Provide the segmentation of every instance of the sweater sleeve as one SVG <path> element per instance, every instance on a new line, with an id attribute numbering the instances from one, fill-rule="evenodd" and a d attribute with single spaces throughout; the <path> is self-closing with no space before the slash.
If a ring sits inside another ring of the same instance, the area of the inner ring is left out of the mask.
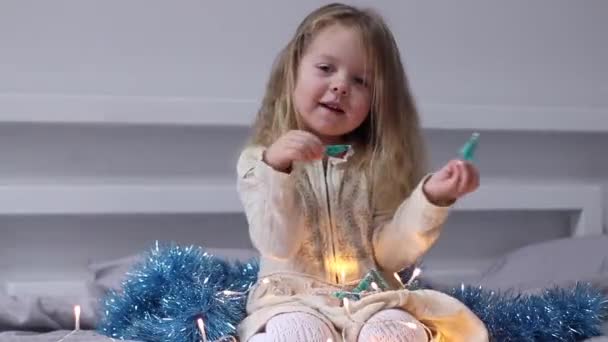
<path id="1" fill-rule="evenodd" d="M 422 189 L 424 184 L 431 175 L 427 175 L 417 186 L 413 192 L 399 206 L 391 217 L 390 213 L 377 210 L 374 215 L 374 223 L 375 227 L 373 241 L 375 258 L 380 268 L 392 272 L 396 272 L 416 262 L 435 242 L 448 215 L 449 207 L 443 207 L 435 205 L 428 200 Z"/>
<path id="2" fill-rule="evenodd" d="M 262 159 L 264 147 L 248 147 L 240 154 L 237 166 L 237 190 L 244 209 L 249 227 L 249 232 L 253 245 L 263 256 L 282 259 L 292 256 L 300 245 L 302 238 L 302 229 L 299 223 L 301 219 L 295 203 L 295 183 L 293 177 L 289 174 L 277 171 L 265 163 Z"/>

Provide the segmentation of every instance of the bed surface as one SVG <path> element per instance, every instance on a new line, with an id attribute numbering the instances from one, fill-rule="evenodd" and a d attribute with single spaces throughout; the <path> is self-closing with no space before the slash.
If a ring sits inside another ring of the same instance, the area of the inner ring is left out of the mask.
<path id="1" fill-rule="evenodd" d="M 81 327 L 84 329 L 65 338 L 64 342 L 84 342 L 111 341 L 111 339 L 93 332 L 99 300 L 105 292 L 112 288 L 119 288 L 121 282 L 130 266 L 137 260 L 137 256 L 108 261 L 91 267 L 91 276 L 84 293 L 72 293 L 49 288 L 49 296 L 14 297 L 0 291 L 0 342 L 34 342 L 59 341 L 74 329 L 73 303 L 78 303 L 82 306 Z M 557 240 L 531 245 L 509 253 L 487 268 L 478 279 L 471 279 L 468 283 L 498 290 L 516 289 L 522 291 L 534 291 L 551 285 L 568 286 L 578 281 L 590 282 L 608 295 L 608 236 L 601 237 L 571 238 Z M 245 260 L 255 254 L 251 251 L 241 251 L 235 254 L 231 252 L 225 257 Z M 608 337 L 596 337 L 587 341 L 608 341 Z M 603 325 L 603 334 L 608 336 L 608 322 Z M 447 284 L 433 284 L 433 279 L 423 279 L 435 286 Z M 215 255 L 222 255 L 221 251 L 216 251 Z"/>

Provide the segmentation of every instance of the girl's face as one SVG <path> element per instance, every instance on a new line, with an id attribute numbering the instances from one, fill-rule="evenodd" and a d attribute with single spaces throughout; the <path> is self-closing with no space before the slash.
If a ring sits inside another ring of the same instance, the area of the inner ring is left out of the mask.
<path id="1" fill-rule="evenodd" d="M 339 24 L 335 24 L 322 29 L 311 42 L 304 54 L 298 67 L 297 78 L 293 96 L 296 109 L 306 128 L 328 144 L 341 142 L 344 135 L 351 132 L 361 125 L 367 117 L 370 110 L 371 100 L 371 91 L 368 86 L 370 78 L 369 70 L 366 70 L 364 58 L 366 54 L 357 31 Z"/>

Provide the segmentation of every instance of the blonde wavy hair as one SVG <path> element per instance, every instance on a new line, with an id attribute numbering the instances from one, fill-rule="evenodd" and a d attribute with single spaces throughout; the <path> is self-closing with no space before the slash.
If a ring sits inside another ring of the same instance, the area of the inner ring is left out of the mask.
<path id="1" fill-rule="evenodd" d="M 390 30 L 380 15 L 370 9 L 359 9 L 355 7 L 336 3 L 321 7 L 309 14 L 299 26 L 293 37 L 280 53 L 273 66 L 264 97 L 258 112 L 249 144 L 268 146 L 287 131 L 301 128 L 299 117 L 292 98 L 297 78 L 298 66 L 309 45 L 320 31 L 331 25 L 339 24 L 357 31 L 366 50 L 366 67 L 372 72 L 372 78 L 369 83 L 372 94 L 370 112 L 365 122 L 346 138 L 355 145 L 357 165 L 371 180 L 372 200 L 384 209 L 394 210 L 405 197 L 410 193 L 422 177 L 426 169 L 426 154 L 421 135 L 418 116 L 413 97 L 409 90 L 398 47 Z"/>

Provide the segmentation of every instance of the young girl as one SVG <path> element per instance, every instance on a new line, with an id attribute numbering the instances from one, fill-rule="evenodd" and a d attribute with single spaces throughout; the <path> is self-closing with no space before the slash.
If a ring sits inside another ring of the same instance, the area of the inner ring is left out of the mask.
<path id="1" fill-rule="evenodd" d="M 250 291 L 247 306 L 248 316 L 238 328 L 241 341 L 259 342 L 338 341 L 488 341 L 487 332 L 482 322 L 459 301 L 439 292 L 428 290 L 407 291 L 393 277 L 393 273 L 413 265 L 437 239 L 450 207 L 458 198 L 478 188 L 478 171 L 470 163 L 454 160 L 435 173 L 424 176 L 424 156 L 417 114 L 407 83 L 396 42 L 383 20 L 373 12 L 333 3 L 318 9 L 306 17 L 275 63 L 256 123 L 252 140 L 238 160 L 238 190 L 246 212 L 252 242 L 261 254 L 259 281 Z M 370 270 L 377 270 L 389 284 L 389 290 L 378 291 L 346 304 L 332 293 L 341 290 L 351 291 Z M 326 156 L 325 146 L 347 143 L 351 148 L 341 156 Z"/>

